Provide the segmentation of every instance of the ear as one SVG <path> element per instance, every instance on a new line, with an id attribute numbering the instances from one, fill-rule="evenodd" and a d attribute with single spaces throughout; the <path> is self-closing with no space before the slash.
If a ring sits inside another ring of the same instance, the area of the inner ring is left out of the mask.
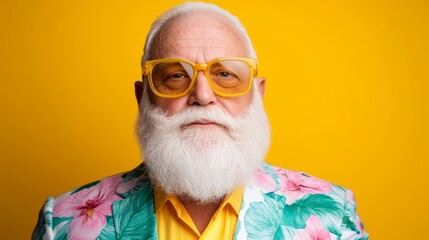
<path id="1" fill-rule="evenodd" d="M 142 101 L 143 91 L 143 82 L 141 81 L 137 81 L 134 83 L 135 91 L 135 95 L 137 102 L 140 108 L 141 99 Z"/>
<path id="2" fill-rule="evenodd" d="M 259 77 L 255 80 L 257 81 L 257 85 L 259 92 L 262 98 L 263 96 L 264 98 L 265 90 L 265 78 L 263 77 Z"/>

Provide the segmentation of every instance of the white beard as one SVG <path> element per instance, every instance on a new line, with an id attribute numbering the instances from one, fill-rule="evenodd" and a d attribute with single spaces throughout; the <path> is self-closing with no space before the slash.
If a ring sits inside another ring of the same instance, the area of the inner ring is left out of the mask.
<path id="1" fill-rule="evenodd" d="M 179 113 L 169 116 L 159 108 L 155 107 L 150 103 L 145 88 L 141 104 L 140 113 L 136 127 L 136 131 L 142 151 L 142 156 L 147 166 L 149 175 L 155 186 L 160 188 L 168 194 L 187 197 L 202 203 L 218 201 L 233 191 L 238 186 L 247 184 L 253 177 L 263 161 L 267 153 L 270 141 L 270 129 L 267 117 L 258 90 L 254 91 L 252 102 L 245 113 L 238 117 L 233 117 L 224 110 L 217 107 L 190 107 Z M 198 128 L 187 128 L 183 126 L 199 120 L 206 120 L 218 123 L 223 127 Z"/>

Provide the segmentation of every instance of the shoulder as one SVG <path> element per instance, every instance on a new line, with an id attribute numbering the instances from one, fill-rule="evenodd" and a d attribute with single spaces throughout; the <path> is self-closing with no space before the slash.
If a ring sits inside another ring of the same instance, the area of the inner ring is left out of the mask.
<path id="1" fill-rule="evenodd" d="M 85 185 L 55 197 L 50 197 L 45 203 L 39 215 L 39 220 L 33 233 L 33 239 L 40 239 L 42 236 L 50 240 L 49 236 L 54 236 L 57 238 L 63 235 L 69 238 L 80 238 L 83 233 L 85 236 L 94 239 L 101 234 L 108 234 L 101 231 L 108 231 L 107 225 L 111 224 L 112 217 L 112 206 L 115 201 L 121 200 L 131 196 L 149 182 L 144 164 L 142 164 L 133 170 L 128 172 L 114 175 Z"/>
<path id="2" fill-rule="evenodd" d="M 134 188 L 137 187 L 137 183 L 142 180 L 148 180 L 145 166 L 142 164 L 130 171 L 113 175 L 93 182 L 64 193 L 56 197 L 52 198 L 53 204 L 54 215 L 58 214 L 60 215 L 64 214 L 63 210 L 68 211 L 63 206 L 67 206 L 84 203 L 89 206 L 94 205 L 94 206 L 102 203 L 106 204 L 126 197 L 130 194 L 132 194 Z"/>
<path id="3" fill-rule="evenodd" d="M 333 239 L 365 239 L 367 235 L 363 229 L 363 225 L 355 211 L 356 206 L 352 192 L 348 189 L 299 171 L 293 171 L 270 165 L 265 163 L 257 173 L 256 178 L 246 189 L 243 200 L 242 210 L 240 214 L 240 225 L 254 238 L 266 236 L 289 239 L 296 237 L 304 237 L 318 232 L 322 240 L 329 237 Z"/>
<path id="4" fill-rule="evenodd" d="M 300 199 L 309 195 L 329 195 L 335 198 L 336 201 L 343 202 L 345 201 L 348 189 L 342 187 L 327 181 L 299 171 L 289 170 L 280 167 L 274 166 L 264 163 L 262 167 L 258 170 L 255 181 L 253 182 L 252 186 L 258 188 L 265 193 L 271 193 L 285 197 L 285 203 L 289 205 Z"/>

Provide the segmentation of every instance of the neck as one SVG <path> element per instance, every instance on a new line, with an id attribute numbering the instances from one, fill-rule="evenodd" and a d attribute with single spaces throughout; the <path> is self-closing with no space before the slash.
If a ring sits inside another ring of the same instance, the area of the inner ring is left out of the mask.
<path id="1" fill-rule="evenodd" d="M 200 233 L 203 233 L 204 231 L 207 227 L 212 217 L 217 210 L 223 201 L 225 199 L 223 198 L 213 202 L 207 203 L 202 203 L 198 201 L 192 199 L 188 197 L 179 197 L 180 200 L 187 211 L 189 215 L 195 224 L 197 228 Z"/>

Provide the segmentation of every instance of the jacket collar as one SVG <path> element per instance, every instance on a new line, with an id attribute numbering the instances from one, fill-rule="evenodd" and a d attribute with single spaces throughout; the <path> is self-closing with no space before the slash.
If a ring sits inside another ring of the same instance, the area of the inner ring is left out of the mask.
<path id="1" fill-rule="evenodd" d="M 116 239 L 148 239 L 153 240 L 158 239 L 156 219 L 154 212 L 153 194 L 152 190 L 151 183 L 148 177 L 145 165 L 142 164 L 135 169 L 127 173 L 122 176 L 122 181 L 118 186 L 116 190 L 117 194 L 123 197 L 124 199 L 114 202 L 112 206 L 112 215 L 116 232 Z"/>
<path id="2" fill-rule="evenodd" d="M 147 239 L 154 240 L 158 239 L 156 217 L 154 207 L 154 194 L 152 188 L 151 182 L 148 176 L 146 167 L 143 162 L 138 167 L 122 176 L 122 182 L 117 186 L 116 193 L 124 198 L 113 203 L 112 208 L 112 215 L 116 231 L 116 239 Z M 263 186 L 260 186 L 257 181 L 244 188 L 244 193 L 242 201 L 234 239 L 247 239 L 248 234 L 247 229 L 261 227 L 261 222 L 265 222 L 267 226 L 272 232 L 273 237 L 279 225 L 284 206 L 278 203 L 278 199 L 273 198 L 271 191 L 268 192 L 263 190 Z M 272 170 L 268 165 L 264 164 L 264 172 Z M 249 217 L 254 216 L 257 221 L 248 221 Z M 259 202 L 255 207 L 255 202 Z M 268 214 L 260 214 L 264 212 Z"/>

